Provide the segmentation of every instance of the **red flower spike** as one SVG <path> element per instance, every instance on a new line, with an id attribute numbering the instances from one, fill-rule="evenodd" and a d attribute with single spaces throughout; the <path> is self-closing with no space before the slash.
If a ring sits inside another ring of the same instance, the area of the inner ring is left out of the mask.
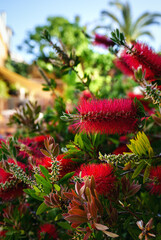
<path id="1" fill-rule="evenodd" d="M 156 166 L 158 167 L 153 167 L 151 170 L 150 175 L 149 179 L 150 177 L 150 183 L 148 183 L 148 187 L 152 190 L 149 191 L 153 194 L 156 194 L 161 195 L 161 166 Z"/>
<path id="2" fill-rule="evenodd" d="M 129 150 L 126 144 L 122 144 L 118 146 L 113 152 L 113 154 L 118 155 L 119 154 L 123 154 L 124 152 L 128 152 Z"/>
<path id="3" fill-rule="evenodd" d="M 142 43 L 136 42 L 138 43 L 134 43 L 134 47 L 132 49 L 132 53 L 127 52 L 126 49 L 122 52 L 120 58 L 119 58 L 115 61 L 115 65 L 124 73 L 127 75 L 131 76 L 135 76 L 133 74 L 133 69 L 135 69 L 135 70 L 140 66 L 142 66 L 142 70 L 146 72 L 145 77 L 146 80 L 150 80 L 153 81 L 160 77 L 161 73 L 161 57 L 160 55 L 155 53 L 148 45 Z"/>
<path id="4" fill-rule="evenodd" d="M 0 230 L 0 239 L 3 240 L 6 236 L 7 231 L 5 230 Z"/>
<path id="5" fill-rule="evenodd" d="M 93 45 L 103 46 L 101 47 L 107 48 L 111 46 L 114 46 L 115 44 L 113 41 L 105 36 L 99 35 L 100 34 L 95 34 L 95 39 L 93 43 Z"/>
<path id="6" fill-rule="evenodd" d="M 23 185 L 22 183 L 18 183 L 11 187 L 5 188 L 0 188 L 0 198 L 4 201 L 10 201 L 22 195 L 23 193 Z M 9 182 L 14 179 L 14 177 L 11 173 L 7 172 L 2 168 L 0 168 L 0 183 L 6 184 L 4 183 Z M 17 165 L 23 169 L 25 172 L 26 166 L 26 165 L 22 163 L 17 161 Z M 15 163 L 13 159 L 8 159 L 8 163 Z"/>
<path id="7" fill-rule="evenodd" d="M 29 153 L 30 153 L 36 158 L 41 158 L 45 156 L 41 153 L 40 149 L 44 149 L 44 140 L 45 140 L 49 137 L 48 135 L 42 136 L 44 135 L 39 135 L 41 136 L 37 136 L 32 138 L 19 139 L 19 142 L 22 142 L 25 146 L 26 144 L 26 150 L 24 146 L 24 151 L 19 151 L 19 156 L 23 158 L 29 157 Z"/>
<path id="8" fill-rule="evenodd" d="M 137 114 L 138 108 L 137 106 L 132 100 L 128 99 L 120 99 L 108 100 L 104 99 L 106 100 L 97 100 L 85 101 L 81 103 L 80 104 L 77 109 L 78 111 L 78 118 L 77 122 L 73 126 L 77 127 L 81 131 L 94 133 L 98 132 L 100 133 L 113 134 L 117 133 L 122 134 L 124 133 L 135 132 L 137 128 L 138 120 L 138 112 Z"/>
<path id="9" fill-rule="evenodd" d="M 52 239 L 54 240 L 58 239 L 58 235 L 56 231 L 55 225 L 47 223 L 42 225 L 41 225 L 39 230 L 38 231 L 38 238 L 39 240 L 44 239 L 40 237 L 43 235 L 44 233 L 44 235 L 48 235 L 50 238 L 48 239 Z"/>
<path id="10" fill-rule="evenodd" d="M 146 99 L 143 98 L 145 98 L 144 95 L 138 94 L 132 93 L 134 92 L 130 92 L 127 94 L 128 98 L 133 99 L 137 98 L 142 104 L 146 113 L 147 112 L 148 112 L 150 116 L 151 114 L 152 113 L 155 111 L 149 106 L 150 102 L 150 101 Z"/>
<path id="11" fill-rule="evenodd" d="M 68 173 L 71 172 L 75 171 L 79 166 L 79 164 L 78 163 L 71 160 L 72 159 L 65 158 L 65 154 L 61 154 L 57 156 L 56 160 L 60 162 L 60 174 L 59 174 L 61 178 Z"/>
<path id="12" fill-rule="evenodd" d="M 83 101 L 92 99 L 93 97 L 91 93 L 87 90 L 84 90 L 81 94 L 79 100 L 80 103 Z"/>
<path id="13" fill-rule="evenodd" d="M 90 164 L 88 165 L 83 165 L 80 167 L 81 177 L 90 176 L 92 176 L 93 175 L 95 180 L 96 188 L 97 193 L 105 195 L 109 194 L 110 192 L 113 188 L 116 181 L 116 178 L 113 173 L 113 167 L 108 164 Z"/>
<path id="14" fill-rule="evenodd" d="M 5 202 L 7 201 L 11 201 L 23 195 L 24 192 L 23 191 L 24 188 L 22 184 L 20 183 L 15 186 L 11 188 L 6 189 L 4 190 L 0 189 L 0 199 L 3 199 L 1 200 Z"/>

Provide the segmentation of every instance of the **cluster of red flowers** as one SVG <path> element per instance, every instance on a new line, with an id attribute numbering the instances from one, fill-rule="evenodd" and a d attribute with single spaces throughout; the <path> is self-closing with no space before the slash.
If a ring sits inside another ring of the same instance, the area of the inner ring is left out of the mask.
<path id="1" fill-rule="evenodd" d="M 114 46 L 115 44 L 113 41 L 105 36 L 99 35 L 100 34 L 95 34 L 95 38 L 93 44 L 96 45 L 101 46 L 105 48 L 107 48 L 111 46 Z"/>
<path id="2" fill-rule="evenodd" d="M 81 93 L 79 101 L 80 103 L 86 100 L 92 99 L 92 94 L 87 90 L 85 90 Z"/>
<path id="3" fill-rule="evenodd" d="M 18 182 L 15 182 L 17 183 L 13 185 L 14 186 L 3 188 L 1 186 L 0 191 L 0 198 L 4 201 L 9 201 L 14 199 L 22 195 L 23 193 L 23 184 Z M 2 168 L 0 168 L 0 183 L 5 184 L 6 182 L 10 182 L 16 178 L 13 175 Z M 26 167 L 26 165 L 22 163 L 17 161 L 17 165 L 20 167 L 25 171 Z M 6 162 L 16 164 L 13 159 L 8 159 L 8 161 Z"/>
<path id="4" fill-rule="evenodd" d="M 150 192 L 153 194 L 157 194 L 161 195 L 161 166 L 156 166 L 158 167 L 152 167 L 150 174 L 150 183 L 148 185 L 149 189 L 150 187 Z"/>
<path id="5" fill-rule="evenodd" d="M 0 229 L 0 239 L 3 240 L 6 236 L 6 232 L 8 231 L 3 230 L 1 231 Z"/>
<path id="6" fill-rule="evenodd" d="M 145 78 L 146 80 L 150 80 L 153 81 L 158 79 L 161 75 L 161 57 L 160 55 L 155 53 L 148 45 L 141 43 L 137 42 L 133 44 L 132 52 L 130 53 L 125 49 L 121 54 L 119 58 L 115 61 L 116 66 L 125 74 L 134 77 L 134 69 L 136 70 L 139 66 L 143 66 L 142 67 L 143 72 L 146 71 Z"/>
<path id="7" fill-rule="evenodd" d="M 43 157 L 43 155 L 40 150 L 44 148 L 44 141 L 48 136 L 44 135 L 46 136 L 41 135 L 39 136 L 38 136 L 31 138 L 20 139 L 19 141 L 23 143 L 28 149 L 27 151 L 23 150 L 25 151 L 19 151 L 19 156 L 23 158 L 25 158 L 29 156 L 27 152 L 30 152 L 35 158 L 39 158 Z"/>
<path id="8" fill-rule="evenodd" d="M 45 236 L 49 238 L 48 239 L 54 240 L 58 239 L 58 236 L 56 230 L 55 225 L 48 223 L 41 225 L 39 230 L 38 233 L 38 239 L 40 240 L 45 238 L 46 240 Z"/>
<path id="9" fill-rule="evenodd" d="M 77 109 L 79 114 L 79 120 L 74 126 L 78 127 L 81 131 L 96 133 L 101 132 L 99 133 L 113 134 L 117 133 L 122 134 L 124 133 L 135 132 L 137 128 L 138 120 L 138 109 L 137 104 L 135 104 L 132 100 L 128 99 L 100 100 L 94 100 L 94 99 L 90 101 L 85 101 L 81 102 Z"/>
<path id="10" fill-rule="evenodd" d="M 79 175 L 81 171 L 81 176 L 82 178 L 86 176 L 91 176 L 93 175 L 95 180 L 96 186 L 96 190 L 99 194 L 108 195 L 113 188 L 116 181 L 116 177 L 114 175 L 114 171 L 113 167 L 108 164 L 93 164 L 95 163 L 87 165 L 82 165 L 79 170 L 78 175 Z"/>
<path id="11" fill-rule="evenodd" d="M 65 154 L 62 154 L 58 155 L 56 159 L 60 164 L 59 178 L 61 178 L 68 173 L 71 172 L 75 171 L 79 166 L 79 164 L 78 163 L 73 161 L 69 158 L 65 158 Z M 42 165 L 50 171 L 52 165 L 52 161 L 51 158 L 47 157 L 42 157 L 44 158 L 37 158 L 36 161 L 36 166 Z"/>
<path id="12" fill-rule="evenodd" d="M 133 99 L 137 98 L 142 104 L 144 108 L 145 112 L 149 113 L 151 115 L 154 111 L 155 110 L 150 107 L 150 103 L 149 99 L 145 99 L 144 96 L 145 95 L 140 94 L 136 94 L 132 92 L 130 92 L 126 95 L 131 99 Z"/>
<path id="13" fill-rule="evenodd" d="M 75 171 L 79 166 L 79 164 L 78 163 L 73 161 L 69 158 L 65 158 L 65 154 L 61 154 L 57 156 L 57 161 L 61 162 L 60 163 L 60 170 L 59 174 L 60 178 L 67 174 L 67 173 Z"/>

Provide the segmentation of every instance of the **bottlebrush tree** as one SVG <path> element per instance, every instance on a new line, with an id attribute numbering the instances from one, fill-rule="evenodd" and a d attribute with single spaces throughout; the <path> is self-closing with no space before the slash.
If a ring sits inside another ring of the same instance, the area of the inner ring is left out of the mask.
<path id="1" fill-rule="evenodd" d="M 1 201 L 0 226 L 0 239 L 8 240 L 27 239 L 31 240 L 54 239 L 78 239 L 82 240 L 103 239 L 112 239 L 117 238 L 121 240 L 138 239 L 161 239 L 161 137 L 160 133 L 161 127 L 161 108 L 160 75 L 161 56 L 153 51 L 150 47 L 138 41 L 128 45 L 123 34 L 118 29 L 112 33 L 111 41 L 104 36 L 96 35 L 94 44 L 105 44 L 106 48 L 114 46 L 111 50 L 116 56 L 114 62 L 123 73 L 131 76 L 141 89 L 142 93 L 138 95 L 128 93 L 122 98 L 111 99 L 102 97 L 101 92 L 92 92 L 90 86 L 92 79 L 86 72 L 80 73 L 77 67 L 82 59 L 73 52 L 70 54 L 52 42 L 51 37 L 47 31 L 43 31 L 43 37 L 58 54 L 58 59 L 53 61 L 58 61 L 62 71 L 68 74 L 72 72 L 77 75 L 79 90 L 83 90 L 78 101 L 78 105 L 70 111 L 66 109 L 66 105 L 62 97 L 58 96 L 55 101 L 53 110 L 46 110 L 43 114 L 43 118 L 39 119 L 40 107 L 37 103 L 29 103 L 25 106 L 20 107 L 10 120 L 10 124 L 17 124 L 19 130 L 15 135 L 0 141 L 0 197 Z M 40 71 L 46 82 L 44 86 L 48 90 L 55 91 L 56 86 L 53 79 L 48 79 L 41 68 Z M 113 78 L 118 73 L 115 67 Z"/>

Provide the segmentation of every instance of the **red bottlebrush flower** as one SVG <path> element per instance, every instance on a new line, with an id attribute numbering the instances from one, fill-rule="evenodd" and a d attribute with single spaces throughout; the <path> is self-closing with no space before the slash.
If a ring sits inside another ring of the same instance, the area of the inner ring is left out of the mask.
<path id="1" fill-rule="evenodd" d="M 6 236 L 7 231 L 5 230 L 1 230 L 0 233 L 0 239 L 3 240 Z"/>
<path id="2" fill-rule="evenodd" d="M 16 183 L 15 185 L 10 187 L 11 186 L 4 188 L 0 188 L 0 198 L 4 201 L 10 201 L 22 195 L 23 193 L 23 184 L 21 183 Z M 7 172 L 2 168 L 0 168 L 0 183 L 6 184 L 4 183 L 9 182 L 14 179 L 14 177 L 11 173 Z M 18 166 L 22 168 L 25 172 L 26 165 L 20 162 L 17 162 Z M 10 163 L 14 163 L 14 160 L 12 159 L 8 159 L 9 164 Z"/>
<path id="3" fill-rule="evenodd" d="M 76 134 L 76 130 L 73 125 L 69 125 L 68 128 L 68 132 L 73 133 L 71 134 Z"/>
<path id="4" fill-rule="evenodd" d="M 130 68 L 132 67 L 128 65 L 125 60 L 123 56 L 121 54 L 121 57 L 114 60 L 114 63 L 117 68 L 120 69 L 121 73 L 122 72 L 126 75 L 134 78 L 134 73 L 132 68 Z"/>
<path id="5" fill-rule="evenodd" d="M 84 165 L 83 165 L 80 167 L 81 177 L 90 176 L 92 176 L 93 175 L 95 180 L 96 186 L 96 191 L 100 194 L 106 195 L 110 193 L 114 186 L 114 184 L 116 181 L 116 177 L 115 177 L 113 172 L 113 168 L 111 165 L 107 164 L 96 164 L 92 163 L 94 164 Z"/>
<path id="6" fill-rule="evenodd" d="M 55 240 L 58 238 L 58 235 L 56 231 L 55 225 L 48 223 L 41 225 L 39 230 L 38 231 L 38 238 L 39 240 L 44 239 L 45 235 L 46 237 L 47 235 L 48 239 Z"/>
<path id="7" fill-rule="evenodd" d="M 93 44 L 96 45 L 101 46 L 107 48 L 111 46 L 114 46 L 115 44 L 113 41 L 105 36 L 99 35 L 100 34 L 95 34 L 95 38 Z"/>
<path id="8" fill-rule="evenodd" d="M 36 159 L 36 164 L 37 166 L 41 165 L 48 169 L 51 167 L 51 158 L 47 157 L 42 157 L 44 158 L 40 158 Z"/>
<path id="9" fill-rule="evenodd" d="M 118 155 L 119 154 L 123 154 L 125 152 L 129 152 L 129 150 L 127 146 L 126 145 L 126 144 L 122 145 L 121 145 L 116 148 L 113 152 L 113 154 Z"/>
<path id="10" fill-rule="evenodd" d="M 30 152 L 31 152 L 32 155 L 37 158 L 40 158 L 44 156 L 41 152 L 40 149 L 42 148 L 43 150 L 44 146 L 44 140 L 48 137 L 50 136 L 44 135 L 46 136 L 41 135 L 39 136 L 38 136 L 31 138 L 20 139 L 19 141 L 23 143 L 23 144 L 27 146 L 27 150 Z M 24 151 L 20 151 L 19 154 L 20 157 L 25 158 L 29 156 L 28 151 L 27 153 L 24 149 Z"/>
<path id="11" fill-rule="evenodd" d="M 50 136 L 45 135 L 41 135 L 39 136 L 33 137 L 31 140 L 32 142 L 36 144 L 36 146 L 40 147 L 44 147 L 44 140 Z"/>
<path id="12" fill-rule="evenodd" d="M 24 187 L 22 183 L 18 183 L 20 184 L 16 184 L 14 187 L 5 189 L 5 190 L 0 189 L 0 199 L 2 199 L 2 201 L 11 201 L 23 195 L 24 192 L 23 191 Z"/>
<path id="13" fill-rule="evenodd" d="M 112 100 L 97 100 L 85 101 L 80 104 L 77 109 L 79 114 L 77 117 L 78 118 L 77 122 L 73 126 L 79 127 L 80 131 L 84 131 L 88 133 L 90 132 L 94 133 L 97 132 L 109 134 L 119 133 L 120 134 L 131 132 L 135 132 L 137 128 L 138 122 L 138 108 L 137 106 L 132 100 L 128 99 L 116 99 Z"/>
<path id="14" fill-rule="evenodd" d="M 133 92 L 128 92 L 127 96 L 131 99 L 138 98 L 136 99 L 140 100 L 144 99 L 144 95 L 140 94 L 136 94 Z"/>
<path id="15" fill-rule="evenodd" d="M 152 167 L 150 174 L 150 183 L 148 183 L 148 187 L 152 190 L 149 191 L 153 194 L 157 194 L 161 195 L 161 166 L 156 166 L 158 167 Z"/>
<path id="16" fill-rule="evenodd" d="M 73 161 L 70 159 L 64 158 L 65 156 L 65 154 L 61 154 L 57 156 L 57 161 L 61 162 L 60 163 L 60 178 L 61 178 L 68 173 L 71 172 L 75 171 L 79 166 L 79 164 L 78 163 Z"/>
<path id="17" fill-rule="evenodd" d="M 0 168 L 0 183 L 4 183 L 9 180 L 9 179 L 12 175 L 12 174 L 7 172 L 2 168 Z"/>
<path id="18" fill-rule="evenodd" d="M 120 58 L 115 61 L 116 66 L 124 73 L 131 76 L 134 68 L 135 70 L 140 66 L 142 66 L 142 70 L 145 71 L 146 71 L 145 78 L 146 80 L 150 80 L 152 81 L 157 80 L 158 76 L 159 78 L 161 74 L 161 57 L 160 55 L 155 53 L 148 45 L 142 43 L 136 42 L 138 43 L 134 43 L 134 47 L 132 49 L 132 53 L 129 53 L 125 50 L 122 52 Z"/>
<path id="19" fill-rule="evenodd" d="M 85 101 L 83 100 L 88 100 L 92 98 L 92 94 L 87 90 L 84 90 L 81 94 L 79 101 L 80 102 Z"/>
<path id="20" fill-rule="evenodd" d="M 150 114 L 154 112 L 152 108 L 149 107 L 150 102 L 148 102 L 150 101 L 146 99 L 145 101 L 144 96 L 145 95 L 138 94 L 132 93 L 134 92 L 130 92 L 129 91 L 128 96 L 130 99 L 134 99 L 137 98 L 142 104 L 144 108 L 144 110 Z"/>

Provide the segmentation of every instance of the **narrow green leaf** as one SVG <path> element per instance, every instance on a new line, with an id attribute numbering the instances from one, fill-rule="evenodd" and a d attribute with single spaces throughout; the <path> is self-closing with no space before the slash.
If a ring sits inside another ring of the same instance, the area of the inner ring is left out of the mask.
<path id="1" fill-rule="evenodd" d="M 47 195 L 43 193 L 36 193 L 34 190 L 30 189 L 24 189 L 23 191 L 29 195 L 33 198 L 34 198 L 40 201 L 44 201 L 44 200 L 43 196 Z"/>
<path id="2" fill-rule="evenodd" d="M 41 214 L 50 208 L 43 202 L 42 204 L 41 202 L 41 204 L 38 208 L 36 212 L 36 215 L 40 215 Z"/>
<path id="3" fill-rule="evenodd" d="M 42 184 L 44 188 L 44 192 L 50 193 L 50 191 L 52 188 L 52 184 L 48 182 L 45 178 L 37 174 L 35 174 L 36 181 L 38 184 Z"/>
<path id="4" fill-rule="evenodd" d="M 144 173 L 143 179 L 143 183 L 145 183 L 150 174 L 150 172 L 151 166 L 149 165 L 147 165 Z"/>
<path id="5" fill-rule="evenodd" d="M 14 158 L 15 157 L 16 159 L 17 155 L 17 151 L 15 147 L 13 146 L 12 150 Z"/>
<path id="6" fill-rule="evenodd" d="M 132 176 L 132 178 L 134 178 L 138 176 L 143 169 L 145 165 L 145 163 L 146 162 L 142 161 L 135 170 Z"/>
<path id="7" fill-rule="evenodd" d="M 45 177 L 48 182 L 50 182 L 50 178 L 51 176 L 48 171 L 44 166 L 40 165 L 39 166 L 42 173 Z"/>
<path id="8" fill-rule="evenodd" d="M 59 183 L 65 182 L 66 181 L 73 176 L 75 172 L 72 172 L 68 173 L 59 180 Z"/>
<path id="9" fill-rule="evenodd" d="M 59 192 L 61 189 L 59 185 L 55 184 L 54 183 L 54 188 L 57 189 L 55 190 Z"/>
<path id="10" fill-rule="evenodd" d="M 64 229 L 69 230 L 71 229 L 71 225 L 67 222 L 57 222 L 57 225 Z"/>
<path id="11" fill-rule="evenodd" d="M 120 34 L 119 29 L 116 29 L 116 34 L 117 38 L 120 38 Z"/>

